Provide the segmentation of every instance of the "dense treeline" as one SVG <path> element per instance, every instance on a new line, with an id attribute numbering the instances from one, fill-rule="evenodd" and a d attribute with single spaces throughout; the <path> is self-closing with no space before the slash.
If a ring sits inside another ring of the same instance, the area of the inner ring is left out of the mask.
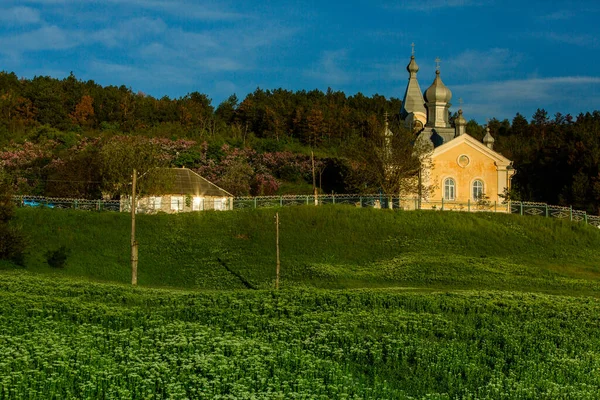
<path id="1" fill-rule="evenodd" d="M 118 157 L 114 152 L 120 148 L 134 149 L 148 156 L 154 154 L 156 165 L 187 166 L 214 179 L 225 188 L 237 194 L 267 194 L 308 190 L 312 179 L 308 164 L 311 149 L 315 150 L 319 179 L 325 191 L 359 190 L 345 181 L 350 163 L 344 150 L 351 144 L 374 138 L 383 131 L 384 114 L 389 112 L 392 129 L 399 132 L 398 113 L 402 102 L 377 95 L 367 97 L 359 93 L 351 97 L 339 91 L 298 91 L 257 89 L 242 100 L 233 95 L 215 108 L 205 94 L 194 92 L 177 99 L 152 97 L 123 86 L 102 86 L 92 81 L 82 82 L 72 75 L 62 80 L 46 77 L 20 79 L 13 73 L 0 73 L 0 162 L 5 170 L 13 173 L 16 190 L 28 193 L 92 197 L 102 195 L 115 195 L 105 173 Z M 600 134 L 600 112 L 595 112 L 575 116 L 557 114 L 551 119 L 544 110 L 538 110 L 530 121 L 518 113 L 512 121 L 490 120 L 489 125 L 496 142 L 496 149 L 513 161 L 518 173 L 513 179 L 514 189 L 511 196 L 526 200 L 568 205 L 596 213 L 600 212 Z M 477 139 L 482 139 L 484 128 L 471 120 L 466 131 Z M 129 166 L 141 161 L 129 160 Z"/>
<path id="2" fill-rule="evenodd" d="M 158 99 L 140 92 L 136 93 L 124 86 L 101 86 L 92 81 L 82 82 L 72 75 L 62 80 L 46 77 L 36 77 L 30 80 L 20 79 L 13 73 L 0 73 L 0 131 L 4 138 L 15 138 L 26 133 L 30 127 L 45 125 L 64 131 L 117 131 L 125 133 L 139 133 L 150 136 L 162 136 L 192 139 L 222 137 L 244 141 L 252 137 L 275 139 L 279 141 L 291 139 L 310 146 L 336 146 L 354 136 L 366 136 L 383 128 L 383 114 L 387 112 L 394 115 L 400 107 L 400 101 L 379 96 L 366 97 L 360 94 L 348 97 L 343 93 L 330 90 L 325 93 L 318 90 L 293 92 L 281 89 L 271 91 L 258 89 L 240 102 L 234 94 L 215 109 L 206 95 L 194 92 L 177 99 L 165 97 Z"/>
<path id="3" fill-rule="evenodd" d="M 502 121 L 490 120 L 490 128 L 497 140 L 495 149 L 513 161 L 518 173 L 513 178 L 514 194 L 523 200 L 547 202 L 553 204 L 568 205 L 597 214 L 600 210 L 600 112 L 581 114 L 574 118 L 570 115 L 556 114 L 552 120 L 545 110 L 537 110 L 529 123 L 524 116 L 517 114 L 511 123 L 507 120 Z"/>

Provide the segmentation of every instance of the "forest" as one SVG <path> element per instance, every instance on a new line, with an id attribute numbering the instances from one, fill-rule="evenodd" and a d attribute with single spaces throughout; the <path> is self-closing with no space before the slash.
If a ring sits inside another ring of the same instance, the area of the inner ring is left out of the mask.
<path id="1" fill-rule="evenodd" d="M 315 155 L 316 183 L 321 192 L 350 193 L 379 191 L 373 183 L 358 184 L 354 174 L 356 149 L 381 139 L 387 112 L 392 131 L 397 135 L 412 135 L 402 128 L 399 120 L 400 100 L 376 95 L 368 97 L 358 93 L 352 96 L 333 90 L 292 91 L 281 89 L 267 90 L 258 88 L 241 100 L 234 94 L 215 107 L 207 95 L 195 91 L 179 98 L 156 98 L 123 86 L 103 86 L 91 81 L 82 81 L 72 74 L 63 79 L 40 76 L 29 79 L 20 78 L 14 73 L 0 72 L 0 173 L 9 178 L 15 194 L 84 198 L 117 197 L 126 189 L 133 168 L 146 169 L 158 166 L 187 166 L 237 196 L 310 193 L 312 189 L 311 151 Z M 487 122 L 496 141 L 494 149 L 513 161 L 517 171 L 510 196 L 515 199 L 571 206 L 595 214 L 600 213 L 600 112 L 549 116 L 545 110 L 539 109 L 531 118 L 518 114 L 510 121 L 493 119 Z M 481 141 L 485 127 L 472 120 L 467 124 L 467 133 Z"/>

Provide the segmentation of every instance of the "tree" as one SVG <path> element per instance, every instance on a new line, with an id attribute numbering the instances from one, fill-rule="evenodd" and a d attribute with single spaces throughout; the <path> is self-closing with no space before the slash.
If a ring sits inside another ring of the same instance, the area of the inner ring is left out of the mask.
<path id="1" fill-rule="evenodd" d="M 82 127 L 86 127 L 92 124 L 93 122 L 92 118 L 94 117 L 93 98 L 88 95 L 83 95 L 79 103 L 75 107 L 75 109 L 69 116 L 74 125 L 78 125 Z"/>
<path id="2" fill-rule="evenodd" d="M 387 137 L 383 132 L 372 132 L 369 138 L 356 139 L 347 150 L 350 166 L 347 182 L 349 186 L 360 192 L 374 193 L 380 190 L 389 195 L 407 195 L 427 192 L 429 188 L 424 186 L 419 176 L 422 170 L 426 170 L 429 163 L 428 155 L 431 148 L 424 141 L 416 140 L 412 133 L 404 129 L 398 124 L 394 124 L 396 132 Z"/>
<path id="3" fill-rule="evenodd" d="M 228 123 L 232 123 L 234 118 L 235 112 L 238 106 L 238 97 L 234 94 L 230 96 L 217 107 L 215 114 L 222 122 Z"/>
<path id="4" fill-rule="evenodd" d="M 100 172 L 102 179 L 102 191 L 107 196 L 114 197 L 118 195 L 129 193 L 131 189 L 132 173 L 134 168 L 141 175 L 155 168 L 168 166 L 168 159 L 162 157 L 160 146 L 147 138 L 134 136 L 130 137 L 121 136 L 112 138 L 102 145 L 99 156 Z M 143 181 L 150 185 L 155 184 L 149 179 Z M 143 186 L 139 188 L 143 192 Z"/>

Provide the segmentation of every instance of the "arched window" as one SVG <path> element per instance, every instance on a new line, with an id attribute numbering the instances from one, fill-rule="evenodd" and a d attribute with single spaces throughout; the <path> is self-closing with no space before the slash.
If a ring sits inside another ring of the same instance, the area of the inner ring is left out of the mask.
<path id="1" fill-rule="evenodd" d="M 472 194 L 473 200 L 478 201 L 483 199 L 484 193 L 484 186 L 482 181 L 480 180 L 476 180 L 473 182 L 472 189 Z"/>
<path id="2" fill-rule="evenodd" d="M 455 200 L 455 183 L 454 179 L 450 178 L 447 178 L 444 182 L 444 199 L 447 200 Z"/>

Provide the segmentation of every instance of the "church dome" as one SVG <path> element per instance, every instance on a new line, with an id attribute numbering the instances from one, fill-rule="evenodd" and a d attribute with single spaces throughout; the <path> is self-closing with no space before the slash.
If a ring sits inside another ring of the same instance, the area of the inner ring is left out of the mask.
<path id="1" fill-rule="evenodd" d="M 463 115 L 463 113 L 462 109 L 459 109 L 458 111 L 458 115 L 455 121 L 455 125 L 460 125 L 462 126 L 467 124 L 467 122 Z"/>
<path id="2" fill-rule="evenodd" d="M 438 102 L 445 103 L 449 103 L 452 97 L 451 91 L 445 86 L 440 77 L 440 72 L 441 71 L 437 70 L 435 79 L 431 86 L 427 89 L 424 96 L 427 103 L 433 103 Z"/>
<path id="3" fill-rule="evenodd" d="M 406 68 L 409 73 L 414 73 L 416 74 L 419 70 L 419 68 L 415 60 L 414 54 L 412 57 L 411 55 L 411 59 L 409 63 Z"/>

